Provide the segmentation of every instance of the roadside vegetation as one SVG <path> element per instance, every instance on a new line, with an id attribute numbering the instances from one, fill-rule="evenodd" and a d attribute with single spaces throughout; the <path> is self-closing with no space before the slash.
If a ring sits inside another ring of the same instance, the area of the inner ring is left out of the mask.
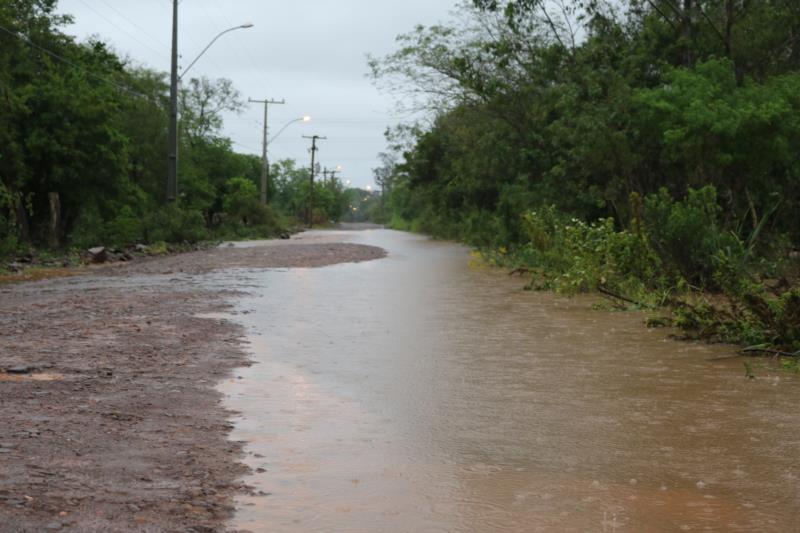
<path id="1" fill-rule="evenodd" d="M 185 80 L 180 93 L 179 199 L 169 204 L 166 200 L 168 105 L 168 74 L 143 68 L 116 54 L 102 42 L 79 43 L 61 31 L 70 18 L 55 14 L 57 0 L 18 0 L 0 3 L 0 269 L 10 261 L 57 263 L 78 261 L 76 252 L 99 246 L 125 250 L 138 243 L 158 252 L 202 241 L 273 236 L 305 223 L 310 190 L 309 171 L 289 159 L 272 164 L 268 206 L 259 204 L 261 157 L 236 152 L 234 143 L 223 135 L 222 113 L 240 111 L 244 100 L 229 80 L 198 78 Z M 316 181 L 314 193 L 314 223 L 323 224 L 340 219 L 348 206 L 348 197 L 339 181 Z"/>
<path id="2" fill-rule="evenodd" d="M 739 0 L 645 0 L 603 1 L 474 0 L 461 3 L 457 21 L 447 26 L 421 27 L 398 38 L 398 52 L 369 61 L 376 84 L 399 91 L 398 98 L 410 110 L 425 111 L 430 120 L 402 126 L 386 133 L 392 148 L 375 174 L 385 196 L 377 218 L 393 226 L 466 241 L 480 249 L 485 260 L 531 275 L 530 288 L 572 293 L 598 290 L 627 305 L 653 309 L 652 325 L 676 324 L 691 337 L 738 343 L 766 353 L 800 353 L 800 157 L 800 4 L 794 1 L 746 2 Z"/>

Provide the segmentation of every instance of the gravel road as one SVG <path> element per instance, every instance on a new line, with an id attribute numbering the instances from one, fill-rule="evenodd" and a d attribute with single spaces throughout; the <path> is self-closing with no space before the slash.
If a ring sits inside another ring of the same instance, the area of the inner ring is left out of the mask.
<path id="1" fill-rule="evenodd" d="M 249 362 L 242 348 L 243 331 L 226 321 L 206 316 L 228 309 L 236 291 L 204 287 L 197 277 L 216 270 L 307 267 L 380 259 L 386 253 L 379 248 L 343 242 L 335 233 L 314 232 L 289 241 L 265 241 L 90 269 L 77 276 L 33 283 L 0 286 L 0 532 L 80 531 L 85 532 L 172 531 L 191 532 L 222 531 L 232 512 L 232 495 L 249 489 L 237 480 L 246 470 L 240 461 L 243 445 L 226 439 L 231 427 L 215 384 Z"/>

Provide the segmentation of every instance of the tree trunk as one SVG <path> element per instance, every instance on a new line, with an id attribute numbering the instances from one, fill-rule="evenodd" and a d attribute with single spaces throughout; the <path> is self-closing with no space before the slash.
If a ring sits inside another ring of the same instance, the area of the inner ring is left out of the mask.
<path id="1" fill-rule="evenodd" d="M 58 192 L 50 192 L 48 195 L 50 210 L 49 244 L 53 248 L 59 248 L 61 243 L 60 235 L 61 221 L 61 214 L 60 197 Z"/>
<path id="2" fill-rule="evenodd" d="M 20 238 L 22 242 L 29 243 L 30 241 L 30 225 L 27 211 L 25 207 L 25 203 L 21 195 L 17 196 L 16 195 L 14 200 L 15 204 L 16 224 L 20 233 Z"/>
<path id="3" fill-rule="evenodd" d="M 685 52 L 684 59 L 686 66 L 691 66 L 694 61 L 694 31 L 692 19 L 693 0 L 683 0 L 682 27 L 682 36 L 684 40 L 684 44 Z"/>
<path id="4" fill-rule="evenodd" d="M 734 0 L 726 0 L 725 8 L 726 14 L 724 41 L 725 51 L 726 56 L 733 61 L 732 52 L 732 47 L 731 43 L 732 35 L 732 30 L 734 22 Z"/>

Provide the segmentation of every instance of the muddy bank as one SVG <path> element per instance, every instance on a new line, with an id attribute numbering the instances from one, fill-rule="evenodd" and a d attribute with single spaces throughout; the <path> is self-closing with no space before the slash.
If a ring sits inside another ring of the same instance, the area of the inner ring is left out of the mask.
<path id="1" fill-rule="evenodd" d="M 246 248 L 221 248 L 97 269 L 79 277 L 0 287 L 0 369 L 0 389 L 0 531 L 220 531 L 232 511 L 232 496 L 247 489 L 235 480 L 247 470 L 239 464 L 241 445 L 225 439 L 231 428 L 214 384 L 247 361 L 240 345 L 243 332 L 230 323 L 197 315 L 224 310 L 235 292 L 197 288 L 193 275 L 226 268 L 309 267 L 374 259 L 384 256 L 380 248 L 342 243 L 289 243 L 272 243 Z"/>

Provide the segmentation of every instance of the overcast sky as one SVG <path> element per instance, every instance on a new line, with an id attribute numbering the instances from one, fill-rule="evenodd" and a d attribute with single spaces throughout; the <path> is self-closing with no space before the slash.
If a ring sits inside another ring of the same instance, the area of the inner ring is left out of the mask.
<path id="1" fill-rule="evenodd" d="M 307 166 L 309 141 L 301 136 L 316 134 L 329 137 L 320 143 L 319 162 L 328 168 L 343 165 L 343 177 L 362 187 L 372 183 L 371 169 L 379 164 L 375 155 L 386 148 L 383 133 L 387 126 L 397 123 L 392 96 L 381 94 L 366 77 L 366 54 L 383 55 L 396 50 L 395 37 L 419 24 L 430 25 L 448 20 L 457 0 L 182 0 L 179 9 L 179 47 L 182 67 L 186 67 L 214 36 L 223 30 L 250 21 L 255 27 L 231 32 L 221 37 L 192 69 L 191 75 L 231 79 L 244 99 L 286 98 L 286 105 L 270 106 L 269 131 L 274 134 L 286 123 L 305 114 L 312 116 L 311 124 L 293 123 L 270 146 L 270 159 L 292 158 Z M 171 0 L 60 0 L 59 12 L 72 14 L 76 22 L 65 30 L 83 40 L 92 35 L 112 45 L 118 53 L 152 69 L 170 70 Z M 237 151 L 261 155 L 263 105 L 251 104 L 239 115 L 226 117 L 225 134 L 233 140 Z"/>

